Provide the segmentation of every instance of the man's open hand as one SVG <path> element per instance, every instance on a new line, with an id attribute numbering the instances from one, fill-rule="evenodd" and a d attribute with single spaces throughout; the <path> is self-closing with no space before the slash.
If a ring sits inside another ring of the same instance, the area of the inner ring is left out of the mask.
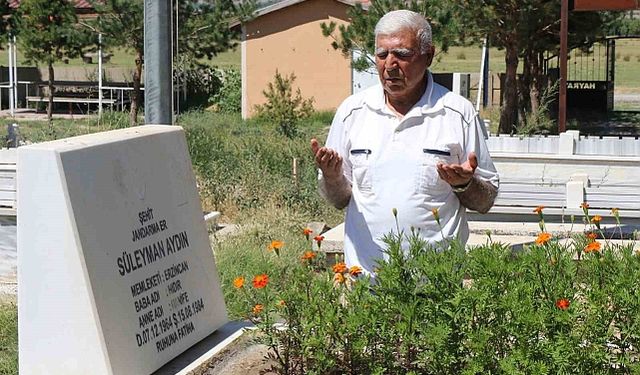
<path id="1" fill-rule="evenodd" d="M 317 166 L 321 169 L 323 176 L 327 179 L 334 179 L 340 177 L 342 174 L 342 158 L 335 150 L 325 147 L 320 147 L 316 139 L 312 138 L 310 143 L 312 152 L 313 152 Z"/>
<path id="2" fill-rule="evenodd" d="M 437 169 L 438 173 L 441 178 L 452 186 L 456 186 L 467 185 L 473 176 L 478 164 L 476 154 L 471 152 L 466 162 L 462 164 L 451 164 L 437 163 Z"/>

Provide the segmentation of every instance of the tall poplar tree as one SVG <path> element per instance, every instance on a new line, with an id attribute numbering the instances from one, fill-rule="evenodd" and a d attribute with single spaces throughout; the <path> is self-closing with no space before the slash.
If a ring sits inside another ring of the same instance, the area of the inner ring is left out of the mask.
<path id="1" fill-rule="evenodd" d="M 27 61 L 31 63 L 45 63 L 48 68 L 48 100 L 47 115 L 50 131 L 53 130 L 52 116 L 55 78 L 53 64 L 65 59 L 78 57 L 88 42 L 88 35 L 77 27 L 77 18 L 73 2 L 65 0 L 21 0 L 16 19 L 18 38 L 23 53 Z"/>

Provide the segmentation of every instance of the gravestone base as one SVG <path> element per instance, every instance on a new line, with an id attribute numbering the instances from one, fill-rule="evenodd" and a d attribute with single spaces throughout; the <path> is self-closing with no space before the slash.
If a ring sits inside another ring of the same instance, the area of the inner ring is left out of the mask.
<path id="1" fill-rule="evenodd" d="M 241 321 L 231 321 L 226 324 L 204 339 L 190 348 L 156 371 L 151 375 L 180 375 L 199 374 L 205 371 L 209 366 L 212 360 L 245 334 L 247 330 L 253 327 L 250 323 Z"/>

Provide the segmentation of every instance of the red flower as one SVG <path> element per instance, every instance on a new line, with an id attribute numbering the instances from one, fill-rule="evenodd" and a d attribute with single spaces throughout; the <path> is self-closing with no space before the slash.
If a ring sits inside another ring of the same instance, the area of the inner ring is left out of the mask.
<path id="1" fill-rule="evenodd" d="M 318 235 L 314 237 L 314 239 L 317 243 L 317 245 L 320 249 L 321 244 L 324 239 L 324 236 Z"/>
<path id="2" fill-rule="evenodd" d="M 537 245 L 543 245 L 550 241 L 551 237 L 552 237 L 551 234 L 550 234 L 546 232 L 541 232 L 538 236 L 535 242 Z"/>
<path id="3" fill-rule="evenodd" d="M 348 269 L 347 268 L 346 264 L 342 262 L 341 262 L 334 264 L 333 268 L 332 268 L 334 273 L 339 273 L 341 274 L 347 272 Z"/>
<path id="4" fill-rule="evenodd" d="M 242 288 L 244 285 L 244 281 L 245 281 L 244 277 L 240 277 L 242 276 L 235 278 L 233 282 L 234 287 L 238 289 Z"/>
<path id="5" fill-rule="evenodd" d="M 284 246 L 284 242 L 282 241 L 274 241 L 276 240 L 272 241 L 268 247 L 269 252 L 270 251 L 275 250 L 279 250 Z"/>
<path id="6" fill-rule="evenodd" d="M 566 310 L 568 309 L 570 305 L 570 301 L 568 299 L 564 298 L 557 300 L 555 304 L 556 307 L 561 310 Z"/>
<path id="7" fill-rule="evenodd" d="M 583 209 L 587 209 L 589 208 L 589 204 L 586 202 L 582 202 L 584 203 L 581 203 L 580 207 Z"/>
<path id="8" fill-rule="evenodd" d="M 303 233 L 308 241 L 309 238 L 309 235 L 313 233 L 313 231 L 309 228 L 305 228 L 303 229 Z"/>
<path id="9" fill-rule="evenodd" d="M 257 289 L 261 289 L 266 287 L 269 281 L 269 279 L 268 275 L 264 274 L 259 274 L 261 275 L 256 275 L 253 280 L 253 286 Z"/>
<path id="10" fill-rule="evenodd" d="M 349 268 L 349 274 L 354 277 L 356 277 L 362 274 L 362 268 L 358 266 L 353 266 Z"/>
<path id="11" fill-rule="evenodd" d="M 546 207 L 542 205 L 538 206 L 532 211 L 539 214 L 542 214 L 543 210 Z"/>
<path id="12" fill-rule="evenodd" d="M 254 315 L 258 315 L 263 311 L 264 307 L 262 304 L 257 304 L 253 307 L 253 311 L 252 309 Z"/>
<path id="13" fill-rule="evenodd" d="M 301 258 L 304 261 L 310 261 L 314 259 L 317 255 L 316 252 L 312 251 L 306 251 Z"/>
<path id="14" fill-rule="evenodd" d="M 586 253 L 595 252 L 599 252 L 601 247 L 601 246 L 600 242 L 596 241 L 591 242 L 585 246 L 584 251 Z"/>

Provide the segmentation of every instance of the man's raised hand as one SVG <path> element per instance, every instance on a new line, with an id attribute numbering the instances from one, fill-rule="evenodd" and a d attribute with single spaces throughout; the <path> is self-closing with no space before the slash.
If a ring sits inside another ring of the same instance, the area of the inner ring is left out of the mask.
<path id="1" fill-rule="evenodd" d="M 314 155 L 316 164 L 321 170 L 325 178 L 330 179 L 337 178 L 342 175 L 342 158 L 335 150 L 325 147 L 320 147 L 318 141 L 314 138 L 312 138 L 310 143 L 312 151 Z"/>
<path id="2" fill-rule="evenodd" d="M 450 164 L 438 163 L 437 170 L 440 177 L 452 186 L 456 186 L 467 185 L 473 176 L 478 164 L 476 154 L 471 152 L 466 162 L 462 164 Z"/>

